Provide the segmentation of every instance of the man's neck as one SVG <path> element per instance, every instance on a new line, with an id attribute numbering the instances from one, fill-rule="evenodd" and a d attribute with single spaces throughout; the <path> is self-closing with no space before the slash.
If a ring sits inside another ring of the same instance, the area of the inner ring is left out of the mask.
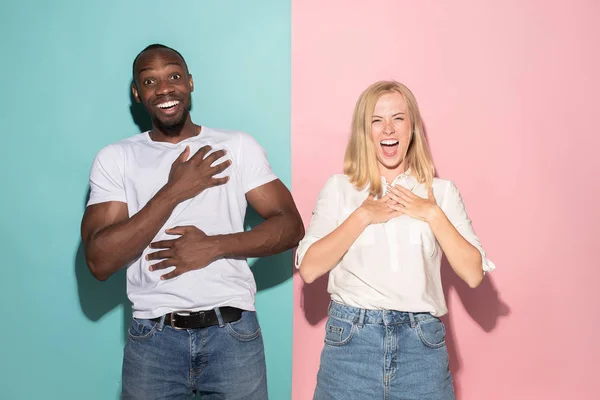
<path id="1" fill-rule="evenodd" d="M 150 136 L 153 141 L 166 142 L 176 144 L 184 140 L 199 135 L 201 130 L 201 127 L 194 124 L 191 120 L 189 115 L 182 127 L 176 127 L 173 131 L 168 131 L 154 124 L 152 129 L 150 132 Z"/>

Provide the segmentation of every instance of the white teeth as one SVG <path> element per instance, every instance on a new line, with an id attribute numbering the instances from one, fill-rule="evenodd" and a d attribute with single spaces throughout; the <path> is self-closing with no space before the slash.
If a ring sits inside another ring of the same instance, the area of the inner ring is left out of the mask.
<path id="1" fill-rule="evenodd" d="M 382 140 L 380 143 L 383 145 L 389 145 L 389 146 L 398 144 L 400 142 L 397 140 Z"/>
<path id="2" fill-rule="evenodd" d="M 170 101 L 168 102 L 163 103 L 156 105 L 160 108 L 169 108 L 174 106 L 180 103 L 178 102 L 180 101 Z"/>

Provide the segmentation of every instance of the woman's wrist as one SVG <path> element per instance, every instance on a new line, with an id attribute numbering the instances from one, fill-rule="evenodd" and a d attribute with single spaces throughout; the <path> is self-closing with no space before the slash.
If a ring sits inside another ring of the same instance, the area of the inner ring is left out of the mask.
<path id="1" fill-rule="evenodd" d="M 441 208 L 436 204 L 430 208 L 425 216 L 425 222 L 426 222 L 430 225 L 434 224 L 445 218 L 445 214 Z"/>
<path id="2" fill-rule="evenodd" d="M 371 224 L 371 220 L 368 212 L 363 206 L 359 207 L 353 212 L 351 216 L 360 224 L 363 229 L 367 227 L 367 226 Z"/>

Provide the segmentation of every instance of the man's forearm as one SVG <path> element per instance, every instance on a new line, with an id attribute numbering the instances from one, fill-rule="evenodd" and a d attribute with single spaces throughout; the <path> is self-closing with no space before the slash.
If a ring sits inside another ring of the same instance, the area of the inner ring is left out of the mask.
<path id="1" fill-rule="evenodd" d="M 277 254 L 289 249 L 295 247 L 304 235 L 304 228 L 301 220 L 293 213 L 283 213 L 271 217 L 249 231 L 232 234 L 218 235 L 213 237 L 216 241 L 217 252 L 220 257 L 230 258 L 237 257 L 245 258 L 250 257 L 263 257 Z"/>
<path id="2" fill-rule="evenodd" d="M 178 202 L 164 187 L 137 213 L 131 217 L 91 234 L 86 241 L 86 257 L 91 271 L 97 279 L 104 280 L 116 272 L 143 252 L 166 222 Z"/>

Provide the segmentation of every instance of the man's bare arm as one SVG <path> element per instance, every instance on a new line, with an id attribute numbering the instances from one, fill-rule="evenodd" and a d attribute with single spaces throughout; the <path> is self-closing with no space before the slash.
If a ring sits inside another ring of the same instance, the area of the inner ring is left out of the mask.
<path id="1" fill-rule="evenodd" d="M 304 226 L 291 194 L 285 185 L 280 180 L 276 180 L 251 190 L 246 195 L 248 202 L 265 221 L 249 231 L 239 233 L 215 236 L 217 251 L 220 257 L 259 257 L 273 255 L 295 247 L 304 235 Z"/>

